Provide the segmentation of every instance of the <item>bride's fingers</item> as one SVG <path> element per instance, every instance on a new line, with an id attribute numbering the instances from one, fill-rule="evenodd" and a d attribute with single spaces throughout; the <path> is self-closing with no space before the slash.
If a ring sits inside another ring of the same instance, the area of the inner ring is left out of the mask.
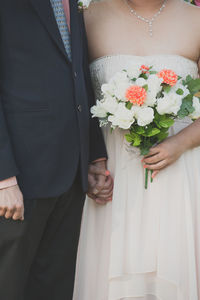
<path id="1" fill-rule="evenodd" d="M 159 153 L 154 155 L 143 159 L 143 163 L 148 164 L 154 164 L 159 162 L 163 160 L 164 157 L 163 157 L 162 153 Z"/>
<path id="2" fill-rule="evenodd" d="M 160 150 L 159 146 L 155 146 L 157 147 L 152 147 L 149 151 L 148 155 L 144 156 L 144 158 L 147 158 L 154 155 L 159 153 L 160 151 Z"/>
<path id="3" fill-rule="evenodd" d="M 96 196 L 101 198 L 103 196 L 104 197 L 108 196 L 113 193 L 113 189 L 111 188 L 109 189 L 104 189 L 97 195 Z"/>
<path id="4" fill-rule="evenodd" d="M 96 200 L 96 195 L 94 195 L 89 192 L 87 194 L 88 197 L 94 200 Z"/>
<path id="5" fill-rule="evenodd" d="M 112 199 L 113 193 L 114 192 L 109 192 L 111 193 L 104 194 L 100 194 L 95 198 L 101 200 L 110 201 Z"/>
<path id="6" fill-rule="evenodd" d="M 110 173 L 107 169 L 106 172 L 104 169 L 97 167 L 99 166 L 94 165 L 90 165 L 89 170 L 89 174 L 93 174 L 97 175 L 108 176 L 110 175 Z"/>
<path id="7" fill-rule="evenodd" d="M 96 199 L 95 202 L 100 205 L 104 205 L 107 204 L 107 201 L 98 199 Z"/>
<path id="8" fill-rule="evenodd" d="M 166 160 L 163 160 L 155 164 L 150 164 L 144 165 L 144 168 L 148 168 L 149 170 L 153 170 L 157 171 L 165 167 L 166 167 L 167 163 Z"/>
<path id="9" fill-rule="evenodd" d="M 152 177 L 154 179 L 160 171 L 158 170 L 154 171 L 153 170 Z"/>

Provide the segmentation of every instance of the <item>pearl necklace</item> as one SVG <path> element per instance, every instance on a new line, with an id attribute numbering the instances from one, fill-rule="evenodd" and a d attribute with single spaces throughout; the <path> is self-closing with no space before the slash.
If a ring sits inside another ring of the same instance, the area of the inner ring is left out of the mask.
<path id="1" fill-rule="evenodd" d="M 130 10 L 130 13 L 135 16 L 140 20 L 147 23 L 149 27 L 149 34 L 151 38 L 153 35 L 153 24 L 156 19 L 162 12 L 166 6 L 166 4 L 167 0 L 164 0 L 163 4 L 157 13 L 155 13 L 151 19 L 148 19 L 139 15 L 130 5 L 128 1 L 130 0 L 124 0 L 125 4 L 127 5 Z"/>

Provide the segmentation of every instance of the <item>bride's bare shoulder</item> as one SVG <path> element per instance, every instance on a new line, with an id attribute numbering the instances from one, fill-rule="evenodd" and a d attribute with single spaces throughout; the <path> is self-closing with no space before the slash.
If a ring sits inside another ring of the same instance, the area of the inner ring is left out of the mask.
<path id="1" fill-rule="evenodd" d="M 199 26 L 200 24 L 200 7 L 193 5 L 187 2 L 183 1 L 183 6 L 187 19 L 188 17 L 190 21 L 191 19 L 191 25 L 197 23 Z"/>

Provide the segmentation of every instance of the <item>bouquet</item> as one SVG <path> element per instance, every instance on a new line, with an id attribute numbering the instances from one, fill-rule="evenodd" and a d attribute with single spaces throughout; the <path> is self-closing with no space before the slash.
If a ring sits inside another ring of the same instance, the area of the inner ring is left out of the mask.
<path id="1" fill-rule="evenodd" d="M 98 100 L 95 106 L 91 108 L 92 117 L 99 117 L 100 127 L 110 125 L 112 130 L 119 128 L 126 131 L 125 137 L 131 146 L 139 148 L 141 155 L 148 155 L 150 148 L 161 142 L 167 138 L 169 134 L 169 129 L 174 123 L 175 119 L 181 119 L 188 117 L 194 120 L 200 117 L 200 79 L 194 79 L 189 75 L 185 78 L 181 78 L 172 70 L 164 69 L 159 72 L 154 69 L 153 66 L 136 66 L 135 64 L 130 66 L 122 71 L 115 74 L 108 83 L 102 85 L 101 89 L 102 93 L 102 99 Z M 148 174 L 149 170 L 145 170 L 145 188 L 147 188 Z"/>

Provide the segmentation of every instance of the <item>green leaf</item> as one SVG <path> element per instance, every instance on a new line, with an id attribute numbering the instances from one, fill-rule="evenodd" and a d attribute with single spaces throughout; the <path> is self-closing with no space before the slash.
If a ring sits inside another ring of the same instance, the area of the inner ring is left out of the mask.
<path id="1" fill-rule="evenodd" d="M 162 142 L 164 140 L 168 137 L 169 133 L 164 131 L 162 131 L 157 135 L 158 141 L 158 142 Z"/>
<path id="2" fill-rule="evenodd" d="M 188 75 L 185 80 L 182 80 L 182 84 L 185 86 L 189 84 L 188 83 L 192 80 L 194 79 L 189 75 Z"/>
<path id="3" fill-rule="evenodd" d="M 150 148 L 146 147 L 141 147 L 140 150 L 140 154 L 143 156 L 148 155 Z"/>
<path id="4" fill-rule="evenodd" d="M 143 73 L 138 77 L 143 78 L 146 80 L 148 79 L 148 76 L 144 73 Z"/>
<path id="5" fill-rule="evenodd" d="M 187 83 L 193 80 L 194 79 L 190 76 L 192 75 L 188 75 L 186 78 L 186 81 Z"/>
<path id="6" fill-rule="evenodd" d="M 159 132 L 160 134 L 160 129 L 156 128 L 150 128 L 146 130 L 145 135 L 145 136 L 150 137 L 157 135 Z"/>
<path id="7" fill-rule="evenodd" d="M 127 141 L 131 143 L 132 146 L 138 147 L 141 143 L 141 137 L 137 134 L 133 132 L 129 133 L 131 134 L 126 134 L 125 136 Z"/>
<path id="8" fill-rule="evenodd" d="M 143 86 L 142 86 L 147 92 L 148 90 L 148 84 L 147 84 Z"/>
<path id="9" fill-rule="evenodd" d="M 131 109 L 133 105 L 131 102 L 126 102 L 126 108 L 130 110 L 131 110 Z"/>
<path id="10" fill-rule="evenodd" d="M 179 95 L 183 95 L 184 93 L 184 91 L 180 88 L 175 92 Z"/>
<path id="11" fill-rule="evenodd" d="M 195 108 L 194 110 L 193 103 L 193 97 L 191 94 L 187 96 L 183 99 L 181 107 L 178 113 L 178 117 L 182 119 L 190 114 L 194 112 Z"/>
<path id="12" fill-rule="evenodd" d="M 169 93 L 171 89 L 171 86 L 169 85 L 165 85 L 164 83 L 163 88 L 164 92 Z"/>
<path id="13" fill-rule="evenodd" d="M 126 140 L 130 143 L 132 143 L 132 138 L 130 134 L 126 134 L 125 136 Z"/>
<path id="14" fill-rule="evenodd" d="M 200 91 L 200 78 L 196 79 L 193 79 L 189 81 L 187 85 L 189 90 L 192 94 L 195 94 Z"/>
<path id="15" fill-rule="evenodd" d="M 145 138 L 141 144 L 140 147 L 141 156 L 142 154 L 143 156 L 148 154 L 150 149 L 155 143 L 151 141 L 151 139 L 149 138 Z"/>
<path id="16" fill-rule="evenodd" d="M 159 73 L 156 71 L 150 71 L 149 74 L 152 75 Z"/>
<path id="17" fill-rule="evenodd" d="M 139 126 L 135 126 L 134 128 L 134 132 L 140 135 L 144 134 L 145 132 L 145 131 L 144 127 Z"/>
<path id="18" fill-rule="evenodd" d="M 170 118 L 165 117 L 167 118 L 165 119 L 160 121 L 159 124 L 161 127 L 166 128 L 171 128 L 169 127 L 173 126 L 174 122 L 174 120 Z"/>

